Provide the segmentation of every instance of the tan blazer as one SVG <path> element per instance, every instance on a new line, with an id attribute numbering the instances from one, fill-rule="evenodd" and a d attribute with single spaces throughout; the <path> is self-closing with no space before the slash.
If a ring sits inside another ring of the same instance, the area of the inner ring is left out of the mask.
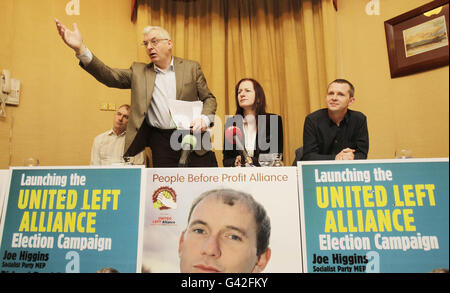
<path id="1" fill-rule="evenodd" d="M 145 148 L 147 142 L 146 138 L 148 127 L 142 127 L 151 101 L 155 82 L 156 74 L 153 63 L 146 64 L 138 62 L 134 62 L 129 69 L 120 69 L 110 68 L 95 56 L 85 68 L 80 61 L 81 68 L 82 67 L 99 81 L 109 87 L 125 89 L 131 89 L 131 113 L 129 118 L 125 140 L 125 155 L 134 156 Z M 174 67 L 176 79 L 176 99 L 187 101 L 203 101 L 203 107 L 202 114 L 207 116 L 213 124 L 217 106 L 216 99 L 209 89 L 205 78 L 198 62 L 174 57 Z"/>

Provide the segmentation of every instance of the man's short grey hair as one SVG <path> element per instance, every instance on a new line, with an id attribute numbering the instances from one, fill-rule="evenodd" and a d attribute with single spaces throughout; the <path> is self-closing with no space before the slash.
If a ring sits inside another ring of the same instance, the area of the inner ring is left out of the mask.
<path id="1" fill-rule="evenodd" d="M 123 105 L 119 106 L 118 110 L 119 109 L 123 107 L 127 109 L 129 111 L 131 111 L 131 108 L 129 104 L 121 104 Z"/>
<path id="2" fill-rule="evenodd" d="M 242 203 L 247 206 L 249 210 L 253 212 L 253 214 L 257 228 L 257 255 L 258 257 L 268 249 L 271 230 L 270 218 L 268 216 L 264 207 L 253 198 L 250 194 L 230 189 L 213 189 L 205 192 L 195 199 L 190 208 L 188 219 L 188 224 L 195 207 L 204 199 L 210 196 L 214 196 L 218 199 L 222 199 L 223 203 L 232 206 L 238 202 Z"/>
<path id="3" fill-rule="evenodd" d="M 143 29 L 143 35 L 145 35 L 149 33 L 153 30 L 155 30 L 159 31 L 160 35 L 161 38 L 171 40 L 170 34 L 163 28 L 159 26 L 148 26 Z"/>

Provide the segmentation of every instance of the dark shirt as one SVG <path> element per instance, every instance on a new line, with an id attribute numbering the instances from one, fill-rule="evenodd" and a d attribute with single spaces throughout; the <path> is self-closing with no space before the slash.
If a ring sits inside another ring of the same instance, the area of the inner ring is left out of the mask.
<path id="1" fill-rule="evenodd" d="M 324 108 L 312 113 L 307 116 L 305 120 L 303 136 L 303 160 L 334 160 L 336 155 L 346 148 L 350 148 L 355 150 L 354 155 L 354 159 L 367 159 L 369 144 L 369 140 L 366 116 L 362 113 L 357 111 L 353 111 L 349 109 L 338 127 L 328 116 L 328 109 Z"/>

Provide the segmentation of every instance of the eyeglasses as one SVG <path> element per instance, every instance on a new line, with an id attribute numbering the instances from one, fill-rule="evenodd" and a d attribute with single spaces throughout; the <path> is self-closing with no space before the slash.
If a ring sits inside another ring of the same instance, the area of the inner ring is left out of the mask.
<path id="1" fill-rule="evenodd" d="M 147 48 L 150 43 L 152 47 L 156 47 L 161 41 L 168 40 L 167 38 L 165 39 L 153 39 L 149 41 L 144 41 L 140 44 L 143 46 Z"/>

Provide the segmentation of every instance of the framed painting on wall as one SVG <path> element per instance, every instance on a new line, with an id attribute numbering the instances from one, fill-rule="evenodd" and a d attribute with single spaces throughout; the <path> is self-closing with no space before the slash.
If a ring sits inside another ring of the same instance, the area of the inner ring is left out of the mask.
<path id="1" fill-rule="evenodd" d="M 385 21 L 385 29 L 391 76 L 393 78 L 407 75 L 447 65 L 449 64 L 449 0 L 436 0 L 391 19 Z"/>

